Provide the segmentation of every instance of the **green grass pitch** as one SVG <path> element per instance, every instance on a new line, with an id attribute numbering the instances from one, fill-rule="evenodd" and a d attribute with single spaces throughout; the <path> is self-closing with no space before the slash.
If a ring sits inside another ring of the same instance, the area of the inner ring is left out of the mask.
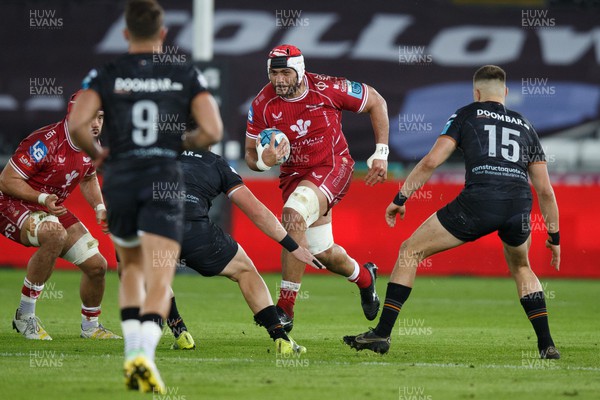
<path id="1" fill-rule="evenodd" d="M 2 306 L 0 327 L 0 399 L 127 399 L 150 398 L 154 400 L 233 399 L 406 399 L 435 400 L 458 399 L 600 399 L 600 322 L 599 281 L 549 280 L 543 282 L 547 298 L 553 336 L 562 354 L 562 360 L 538 360 L 533 331 L 520 306 L 513 281 L 509 279 L 447 278 L 420 277 L 399 318 L 392 336 L 392 348 L 386 356 L 352 350 L 341 342 L 342 335 L 359 333 L 376 324 L 363 319 L 357 288 L 338 276 L 306 276 L 297 303 L 293 337 L 309 349 L 302 358 L 277 358 L 271 341 L 264 330 L 256 326 L 236 284 L 224 278 L 204 278 L 193 275 L 177 275 L 174 285 L 180 311 L 199 346 L 196 351 L 175 351 L 168 349 L 173 340 L 170 333 L 161 340 L 157 352 L 157 363 L 169 390 L 168 395 L 144 394 L 125 391 L 122 380 L 122 341 L 90 341 L 79 338 L 79 272 L 55 271 L 37 307 L 37 313 L 54 340 L 47 342 L 27 341 L 11 329 L 11 320 L 18 303 L 24 270 L 0 270 L 0 302 Z M 107 285 L 101 320 L 106 326 L 120 332 L 117 303 L 117 275 L 111 271 L 107 276 Z M 266 275 L 265 280 L 273 295 L 279 275 Z M 383 300 L 388 277 L 380 277 L 378 291 Z"/>

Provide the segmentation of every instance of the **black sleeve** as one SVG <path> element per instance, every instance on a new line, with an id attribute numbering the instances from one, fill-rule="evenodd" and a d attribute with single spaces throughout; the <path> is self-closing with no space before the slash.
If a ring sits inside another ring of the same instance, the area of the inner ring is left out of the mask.
<path id="1" fill-rule="evenodd" d="M 219 158 L 217 162 L 217 167 L 221 176 L 222 180 L 222 192 L 229 195 L 232 190 L 244 184 L 242 179 L 233 168 L 229 165 L 225 159 Z"/>
<path id="2" fill-rule="evenodd" d="M 457 146 L 460 146 L 461 142 L 461 131 L 462 125 L 463 113 L 461 113 L 462 109 L 460 109 L 450 116 L 443 129 L 439 136 L 445 136 L 450 138 L 455 141 Z"/>
<path id="3" fill-rule="evenodd" d="M 527 153 L 527 157 L 528 164 L 543 162 L 547 162 L 547 159 L 537 133 L 529 121 L 522 117 L 526 125 L 525 125 L 528 130 L 530 137 L 530 145 Z"/>
<path id="4" fill-rule="evenodd" d="M 96 91 L 100 96 L 102 92 L 101 88 L 102 84 L 101 84 L 103 72 L 102 69 L 91 69 L 88 73 L 82 82 L 82 89 L 87 90 L 85 89 L 90 89 Z"/>
<path id="5" fill-rule="evenodd" d="M 203 75 L 197 68 L 192 66 L 190 69 L 191 89 L 191 94 L 190 98 L 193 99 L 197 95 L 202 92 L 207 91 L 207 83 L 206 79 Z"/>

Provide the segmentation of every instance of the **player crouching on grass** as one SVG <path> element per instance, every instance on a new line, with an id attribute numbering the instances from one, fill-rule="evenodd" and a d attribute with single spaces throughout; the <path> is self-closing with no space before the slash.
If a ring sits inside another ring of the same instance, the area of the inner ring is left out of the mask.
<path id="1" fill-rule="evenodd" d="M 558 270 L 560 263 L 559 228 L 559 211 L 547 169 L 545 155 L 534 127 L 519 113 L 506 109 L 505 102 L 507 92 L 505 71 L 498 66 L 486 65 L 477 70 L 473 78 L 473 90 L 474 102 L 458 110 L 451 116 L 433 147 L 410 173 L 399 192 L 386 209 L 385 220 L 390 227 L 395 226 L 397 214 L 403 219 L 406 211 L 404 204 L 410 196 L 427 182 L 433 173 L 458 147 L 464 154 L 466 170 L 465 187 L 457 198 L 428 218 L 402 245 L 388 284 L 383 310 L 377 328 L 355 336 L 344 336 L 344 342 L 357 350 L 367 349 L 383 354 L 389 350 L 391 333 L 399 312 L 410 295 L 418 266 L 425 258 L 475 240 L 496 231 L 503 244 L 505 258 L 516 285 L 521 304 L 536 333 L 539 353 L 542 359 L 559 359 L 560 355 L 551 337 L 544 294 L 540 283 L 531 268 L 528 256 L 531 240 L 530 216 L 532 205 L 532 194 L 528 179 L 528 175 L 538 196 L 538 201 L 549 235 L 545 245 L 552 253 L 551 265 Z"/>
<path id="2" fill-rule="evenodd" d="M 203 275 L 209 277 L 217 275 L 224 276 L 237 283 L 247 303 L 254 315 L 255 322 L 265 328 L 275 343 L 276 352 L 281 354 L 306 353 L 306 348 L 297 344 L 289 337 L 284 329 L 265 283 L 252 262 L 243 249 L 233 238 L 210 220 L 208 214 L 214 198 L 223 193 L 250 218 L 261 231 L 280 244 L 301 262 L 319 268 L 324 268 L 306 248 L 300 247 L 287 233 L 273 213 L 260 202 L 244 184 L 241 177 L 228 164 L 223 158 L 207 150 L 186 151 L 179 157 L 182 167 L 186 189 L 185 219 L 184 238 L 182 245 L 180 259 L 185 261 L 185 265 Z M 169 319 L 177 321 L 181 319 L 173 308 L 174 296 Z M 192 122 L 189 129 L 195 129 Z"/>
<path id="3" fill-rule="evenodd" d="M 81 337 L 95 339 L 121 339 L 98 322 L 105 285 L 106 261 L 98 250 L 98 241 L 93 238 L 85 226 L 62 204 L 78 184 L 85 199 L 95 211 L 98 224 L 105 223 L 106 211 L 95 170 L 90 158 L 72 143 L 66 117 L 62 121 L 39 129 L 23 140 L 0 175 L 0 229 L 7 238 L 28 247 L 39 247 L 28 262 L 26 275 L 22 289 L 21 300 L 13 321 L 13 328 L 27 339 L 52 340 L 35 314 L 36 301 L 51 275 L 56 259 L 60 257 L 78 266 L 83 273 L 80 285 L 80 294 L 82 301 Z M 100 134 L 103 122 L 103 112 L 99 110 L 89 129 L 96 138 Z M 71 98 L 68 106 L 67 117 L 75 100 L 76 93 Z"/>

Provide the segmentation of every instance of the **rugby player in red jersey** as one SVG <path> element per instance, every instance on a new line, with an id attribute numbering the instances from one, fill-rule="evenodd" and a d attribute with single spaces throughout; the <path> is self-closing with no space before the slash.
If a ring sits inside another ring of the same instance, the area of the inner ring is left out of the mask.
<path id="1" fill-rule="evenodd" d="M 85 226 L 62 203 L 79 184 L 85 199 L 95 211 L 98 223 L 103 223 L 107 216 L 95 169 L 90 158 L 72 143 L 66 117 L 62 121 L 43 127 L 31 134 L 23 140 L 0 175 L 0 231 L 8 238 L 27 247 L 39 247 L 29 260 L 22 290 L 20 305 L 13 320 L 13 327 L 27 339 L 52 340 L 35 314 L 36 302 L 52 272 L 56 259 L 60 257 L 77 265 L 83 273 L 80 285 L 80 294 L 82 301 L 81 337 L 97 339 L 115 339 L 120 337 L 103 327 L 98 321 L 105 284 L 106 261 L 98 250 L 98 241 L 94 239 Z M 103 112 L 99 111 L 89 127 L 96 138 L 102 129 Z M 69 102 L 67 117 L 75 98 L 75 93 Z"/>
<path id="2" fill-rule="evenodd" d="M 331 271 L 346 277 L 360 288 L 361 302 L 366 319 L 372 320 L 376 317 L 380 304 L 375 288 L 377 266 L 369 262 L 362 267 L 340 246 L 334 243 L 332 228 L 332 208 L 342 199 L 349 189 L 354 165 L 341 124 L 342 110 L 370 114 L 377 149 L 368 161 L 369 170 L 365 181 L 369 186 L 386 181 L 389 127 L 386 102 L 380 94 L 370 86 L 343 78 L 305 72 L 304 58 L 299 49 L 291 45 L 280 45 L 270 52 L 267 63 L 267 71 L 270 82 L 255 96 L 248 114 L 245 159 L 250 168 L 257 171 L 269 170 L 283 156 L 284 146 L 266 148 L 259 159 L 256 149 L 256 141 L 261 131 L 267 128 L 278 128 L 289 138 L 291 152 L 288 160 L 281 165 L 280 182 L 284 204 L 282 222 L 292 238 L 307 248 Z M 293 327 L 294 304 L 306 266 L 283 249 L 282 258 L 282 278 L 280 296 L 277 306 L 280 316 L 288 331 Z"/>

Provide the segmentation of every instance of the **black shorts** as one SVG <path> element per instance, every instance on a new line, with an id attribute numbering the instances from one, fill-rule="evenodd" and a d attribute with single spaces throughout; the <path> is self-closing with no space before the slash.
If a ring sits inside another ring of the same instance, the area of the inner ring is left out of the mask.
<path id="1" fill-rule="evenodd" d="M 238 250 L 238 244 L 230 235 L 223 232 L 221 228 L 209 220 L 204 220 L 200 221 L 185 221 L 184 238 L 180 255 L 181 263 L 203 275 L 208 277 L 220 274 L 234 257 Z"/>
<path id="2" fill-rule="evenodd" d="M 131 165 L 127 168 L 115 168 L 107 167 L 102 190 L 107 208 L 109 230 L 116 240 L 129 240 L 134 239 L 138 236 L 140 231 L 159 235 L 180 242 L 183 237 L 183 230 L 185 195 L 185 186 L 182 173 L 178 163 L 174 161 L 160 164 L 145 165 L 141 163 L 135 166 Z"/>
<path id="3" fill-rule="evenodd" d="M 518 246 L 524 243 L 530 235 L 530 217 L 532 200 L 526 198 L 502 200 L 484 200 L 468 195 L 460 194 L 457 198 L 438 211 L 437 216 L 442 226 L 458 239 L 467 242 L 472 241 L 498 230 L 498 235 L 502 241 L 511 246 Z"/>

